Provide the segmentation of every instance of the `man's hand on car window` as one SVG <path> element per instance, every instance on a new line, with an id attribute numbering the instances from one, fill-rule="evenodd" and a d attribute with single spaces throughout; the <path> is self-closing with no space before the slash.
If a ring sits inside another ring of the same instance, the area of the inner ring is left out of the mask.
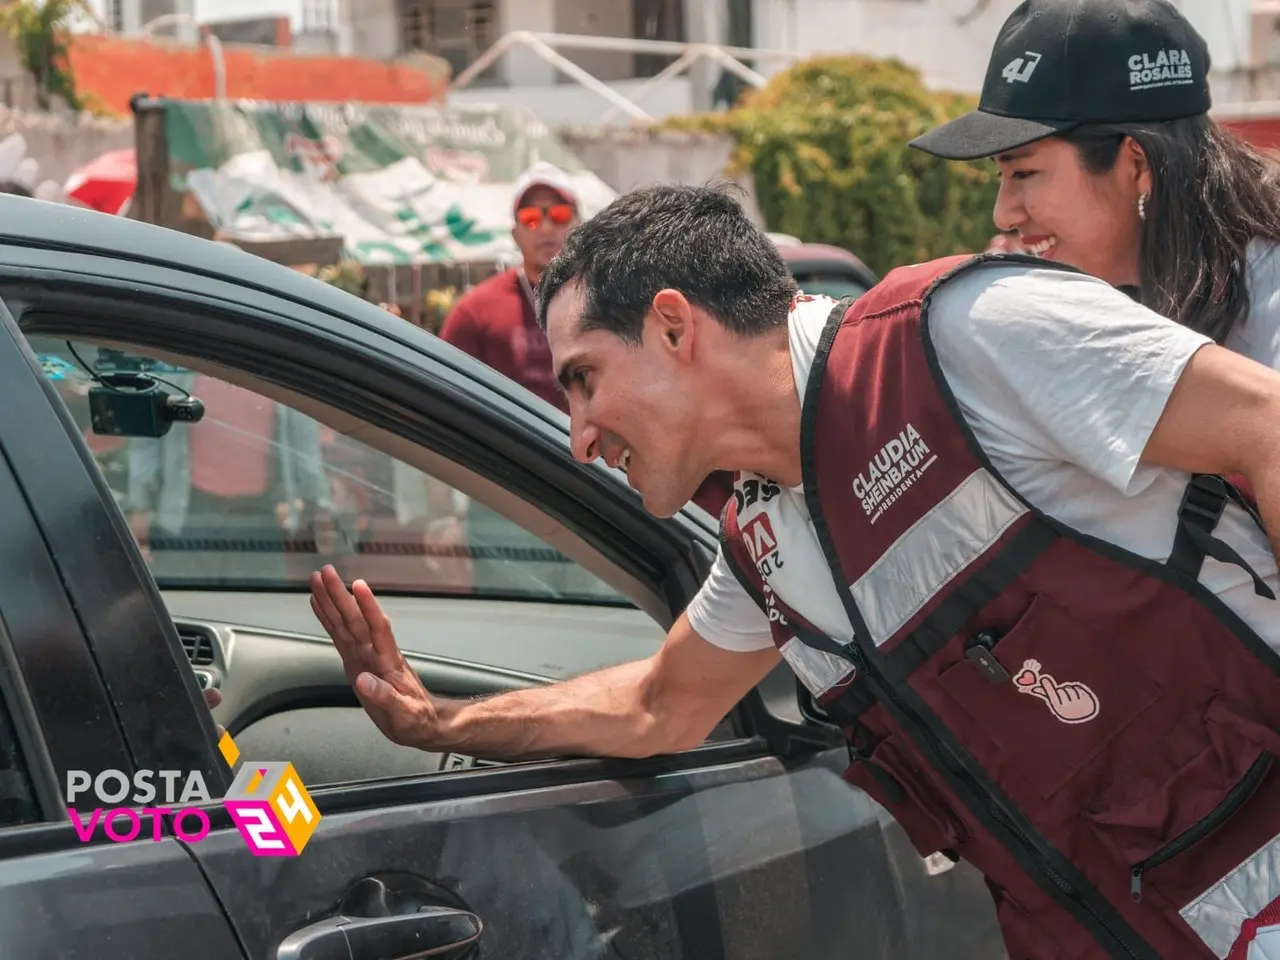
<path id="1" fill-rule="evenodd" d="M 343 661 L 345 673 L 366 712 L 387 738 L 400 745 L 428 747 L 438 717 L 435 705 L 413 669 L 407 664 L 396 643 L 390 622 L 365 581 L 357 580 L 349 591 L 333 566 L 328 565 L 311 576 L 311 606 L 314 614 L 331 638 Z"/>

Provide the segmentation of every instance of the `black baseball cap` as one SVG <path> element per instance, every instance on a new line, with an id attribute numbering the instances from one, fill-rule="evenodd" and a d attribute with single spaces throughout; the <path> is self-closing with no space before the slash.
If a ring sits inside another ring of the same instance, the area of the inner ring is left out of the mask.
<path id="1" fill-rule="evenodd" d="M 1005 22 L 996 40 L 977 109 L 910 142 L 911 146 L 945 159 L 970 160 L 993 156 L 1088 123 L 1156 122 L 1206 114 L 1212 106 L 1207 79 L 1211 59 L 1204 39 L 1168 0 L 1024 0 Z"/>

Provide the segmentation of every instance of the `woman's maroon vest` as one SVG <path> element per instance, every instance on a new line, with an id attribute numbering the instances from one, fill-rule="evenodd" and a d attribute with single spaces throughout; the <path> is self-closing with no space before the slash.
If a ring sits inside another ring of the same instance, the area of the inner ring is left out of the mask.
<path id="1" fill-rule="evenodd" d="M 844 643 L 811 625 L 802 576 L 803 559 L 780 554 L 778 499 L 754 495 L 768 479 L 742 475 L 723 517 L 724 552 L 771 619 L 775 640 L 827 713 L 845 728 L 854 762 L 845 776 L 893 813 L 923 856 L 941 850 L 970 861 L 988 877 L 1011 956 L 1018 958 L 1226 958 L 1244 929 L 1280 895 L 1280 656 L 1196 579 L 1205 554 L 1230 561 L 1235 553 L 1212 534 L 1231 493 L 1220 477 L 1195 477 L 1177 517 L 1177 545 L 1169 564 L 1156 563 L 1066 528 L 1029 505 L 996 472 L 966 424 L 938 365 L 927 328 L 930 295 L 961 270 L 983 269 L 984 258 L 959 258 L 897 270 L 850 308 L 842 303 L 829 320 L 803 397 L 802 450 L 805 499 L 816 537 L 813 561 L 832 577 L 852 629 L 853 642 Z M 1275 598 L 1255 574 L 1257 592 Z"/>

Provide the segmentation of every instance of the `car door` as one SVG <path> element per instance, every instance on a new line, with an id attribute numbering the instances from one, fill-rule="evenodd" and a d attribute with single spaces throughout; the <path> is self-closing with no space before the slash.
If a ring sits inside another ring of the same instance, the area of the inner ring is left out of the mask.
<path id="1" fill-rule="evenodd" d="M 911 956 L 933 927 L 913 906 L 926 901 L 962 942 L 989 946 L 991 929 L 975 879 L 958 870 L 936 878 L 884 828 L 884 813 L 837 776 L 847 759 L 826 730 L 799 722 L 794 679 L 781 670 L 739 707 L 719 736 L 695 751 L 641 762 L 574 760 L 451 769 L 381 780 L 368 778 L 310 789 L 319 823 L 297 858 L 254 857 L 222 808 L 210 807 L 214 830 L 189 846 L 249 956 L 408 956 L 433 943 L 450 956 L 665 957 L 844 956 L 853 941 L 873 955 Z M 34 245 L 16 238 L 0 251 L 0 293 L 10 313 L 31 336 L 120 348 L 247 385 L 375 445 L 423 451 L 527 508 L 528 527 L 571 541 L 616 583 L 629 583 L 643 611 L 665 626 L 686 603 L 710 559 L 705 520 L 656 523 L 608 471 L 573 463 L 558 415 L 425 335 L 369 307 L 220 248 L 172 237 L 187 267 L 142 250 L 158 234 L 126 224 L 93 253 L 47 236 Z M 216 765 L 218 754 L 193 681 L 177 683 L 185 696 L 156 695 L 167 682 L 142 665 L 175 652 L 172 632 L 154 629 L 132 644 L 104 643 L 98 666 L 111 680 L 125 740 L 141 763 Z M 146 624 L 165 620 L 166 608 L 144 566 L 134 557 L 113 569 L 113 589 Z M 73 587 L 93 596 L 102 577 L 75 531 L 54 523 L 56 503 L 44 503 L 53 554 L 87 554 L 66 570 Z M 102 629 L 123 629 L 128 620 L 103 616 Z M 83 435 L 70 443 L 84 460 Z M 292 759 L 254 756 L 255 763 Z"/>
<path id="2" fill-rule="evenodd" d="M 158 637 L 163 625 L 127 606 L 139 596 L 138 576 L 129 567 L 134 551 L 113 507 L 99 499 L 97 471 L 80 458 L 15 327 L 7 322 L 0 331 L 0 375 L 5 403 L 0 404 L 0 692 L 0 954 L 6 957 L 129 958 L 162 960 L 177 955 L 219 958 L 242 956 L 231 925 L 189 850 L 172 837 L 154 837 L 149 825 L 143 843 L 112 843 L 101 828 L 83 840 L 68 818 L 65 788 L 71 770 L 95 778 L 108 770 L 132 779 L 138 769 L 132 743 L 143 731 L 122 729 L 117 716 L 115 677 L 97 666 L 102 644 L 144 644 Z M 48 521 L 74 531 L 98 568 L 93 595 L 68 588 L 67 576 L 76 558 L 50 551 Z M 163 642 L 151 649 L 154 663 L 135 665 L 181 688 L 191 672 L 176 656 L 165 659 Z M 198 737 L 209 720 L 190 713 L 183 729 Z M 79 814 L 89 822 L 93 804 L 81 802 Z M 110 593 L 123 579 L 130 581 L 123 594 Z M 189 754 L 180 761 L 198 767 Z"/>

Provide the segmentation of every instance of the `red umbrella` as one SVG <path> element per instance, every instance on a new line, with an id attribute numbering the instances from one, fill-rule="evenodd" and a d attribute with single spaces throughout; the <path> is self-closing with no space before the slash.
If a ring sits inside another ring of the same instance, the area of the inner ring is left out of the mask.
<path id="1" fill-rule="evenodd" d="M 112 214 L 119 214 L 134 194 L 138 180 L 135 149 L 122 149 L 105 153 L 73 173 L 66 182 L 65 191 L 67 196 L 93 209 Z"/>

